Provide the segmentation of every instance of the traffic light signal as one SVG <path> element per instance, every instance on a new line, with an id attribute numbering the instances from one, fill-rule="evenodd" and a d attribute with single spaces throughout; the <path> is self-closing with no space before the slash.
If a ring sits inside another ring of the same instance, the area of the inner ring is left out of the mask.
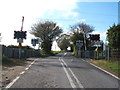
<path id="1" fill-rule="evenodd" d="M 100 34 L 89 34 L 91 42 L 92 41 L 100 41 Z"/>
<path id="2" fill-rule="evenodd" d="M 26 35 L 27 31 L 14 31 L 14 39 L 26 39 Z"/>

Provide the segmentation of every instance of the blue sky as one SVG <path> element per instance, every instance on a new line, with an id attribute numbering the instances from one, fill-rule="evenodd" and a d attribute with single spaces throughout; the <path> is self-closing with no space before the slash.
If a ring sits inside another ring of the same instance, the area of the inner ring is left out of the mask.
<path id="1" fill-rule="evenodd" d="M 117 24 L 118 24 L 118 2 L 78 2 L 77 5 L 77 7 L 72 11 L 76 12 L 77 15 L 76 16 L 72 16 L 68 18 L 64 18 L 61 16 L 61 12 L 57 11 L 56 12 L 55 10 L 53 15 L 46 14 L 44 18 L 47 19 L 53 20 L 59 23 L 60 23 L 64 24 L 61 26 L 64 28 L 64 32 L 69 32 L 70 28 L 68 27 L 71 25 L 73 25 L 77 23 L 83 22 L 94 27 L 95 27 L 95 31 L 92 33 L 97 33 L 101 34 L 101 40 L 105 40 L 106 38 L 106 34 L 105 34 L 107 30 L 107 28 L 108 30 L 110 25 L 111 27 L 114 23 Z M 48 11 L 47 13 L 49 13 Z M 66 14 L 65 12 L 64 14 Z"/>
<path id="2" fill-rule="evenodd" d="M 118 22 L 118 0 L 13 0 L 7 1 L 9 0 L 4 0 L 0 3 L 0 7 L 1 15 L 0 19 L 1 27 L 0 25 L 1 30 L 0 31 L 2 34 L 2 44 L 9 45 L 13 44 L 14 45 L 18 45 L 17 40 L 13 39 L 14 31 L 15 30 L 20 30 L 21 24 L 21 17 L 24 16 L 25 18 L 24 22 L 24 26 L 23 30 L 27 31 L 27 40 L 24 40 L 23 46 L 24 45 L 31 45 L 31 39 L 36 38 L 29 33 L 32 25 L 37 22 L 43 20 L 50 20 L 55 22 L 58 23 L 59 26 L 62 27 L 65 33 L 70 31 L 70 30 L 69 26 L 78 23 L 83 22 L 87 24 L 95 27 L 95 31 L 92 33 L 101 34 L 101 40 L 103 40 L 105 41 L 107 29 L 115 23 L 117 24 Z M 101 2 L 101 1 L 105 1 L 106 2 Z M 5 36 L 9 36 L 9 38 L 7 37 Z"/>
<path id="3" fill-rule="evenodd" d="M 110 26 L 114 24 L 112 23 L 116 23 L 117 25 L 118 21 L 118 6 L 117 4 L 119 3 L 115 2 L 86 2 L 88 3 L 84 2 L 86 3 L 80 3 L 78 4 L 80 8 L 79 11 L 81 13 L 80 17 L 83 18 L 85 18 L 86 22 L 87 23 L 92 25 L 97 29 L 95 30 L 100 30 L 104 31 Z"/>
<path id="4" fill-rule="evenodd" d="M 54 11 L 54 13 L 50 15 L 47 13 L 51 13 L 49 12 L 48 11 L 44 17 L 44 19 L 48 19 L 58 21 L 56 22 L 61 22 L 71 25 L 71 24 L 75 24 L 78 19 L 78 21 L 81 20 L 85 20 L 85 23 L 91 24 L 96 26 L 101 25 L 103 26 L 103 28 L 107 26 L 108 24 L 109 26 L 112 25 L 114 23 L 116 23 L 117 25 L 118 21 L 118 6 L 117 4 L 119 3 L 115 2 L 78 2 L 77 5 L 77 9 L 76 7 L 73 11 L 77 13 L 78 15 L 75 17 L 73 16 L 66 19 L 61 16 L 61 12 L 57 11 Z M 106 26 L 105 26 L 105 22 L 106 24 Z M 66 14 L 65 12 L 64 14 Z M 104 21 L 104 24 L 103 23 Z"/>

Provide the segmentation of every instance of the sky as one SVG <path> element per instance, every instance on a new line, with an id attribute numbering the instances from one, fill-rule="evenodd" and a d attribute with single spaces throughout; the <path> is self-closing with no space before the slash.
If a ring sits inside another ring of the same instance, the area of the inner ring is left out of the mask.
<path id="1" fill-rule="evenodd" d="M 0 33 L 2 33 L 2 42 L 0 42 L 1 44 L 8 45 L 18 45 L 17 40 L 12 38 L 14 37 L 14 30 L 18 31 L 19 29 L 20 31 L 21 27 L 22 16 L 24 16 L 24 20 L 23 31 L 27 31 L 27 39 L 22 42 L 24 42 L 23 45 L 27 45 L 31 46 L 31 39 L 35 37 L 29 33 L 32 25 L 40 21 L 49 20 L 56 22 L 61 28 L 63 28 L 64 33 L 66 33 L 70 32 L 70 26 L 77 24 L 75 23 L 79 23 L 83 22 L 91 26 L 95 27 L 95 32 L 94 30 L 93 34 L 100 34 L 101 40 L 103 40 L 105 43 L 107 29 L 115 23 L 116 24 L 118 24 L 118 1 L 120 0 L 1 0 L 0 3 L 0 12 L 1 10 L 0 19 Z"/>

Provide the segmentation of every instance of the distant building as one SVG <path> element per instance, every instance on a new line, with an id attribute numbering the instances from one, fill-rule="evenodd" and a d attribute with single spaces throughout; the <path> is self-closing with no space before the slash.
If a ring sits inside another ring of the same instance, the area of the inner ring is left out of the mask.
<path id="1" fill-rule="evenodd" d="M 58 46 L 57 42 L 55 40 L 52 45 L 52 51 L 61 51 L 61 50 Z"/>

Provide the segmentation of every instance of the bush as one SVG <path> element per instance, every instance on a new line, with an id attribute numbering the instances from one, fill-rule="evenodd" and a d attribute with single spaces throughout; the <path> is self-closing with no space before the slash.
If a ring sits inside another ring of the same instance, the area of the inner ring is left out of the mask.
<path id="1" fill-rule="evenodd" d="M 3 65 L 8 64 L 12 63 L 11 62 L 9 58 L 3 55 L 2 59 L 2 63 Z"/>
<path id="2" fill-rule="evenodd" d="M 40 50 L 40 54 L 42 57 L 46 57 L 54 55 L 52 52 L 47 52 L 43 50 Z"/>
<path id="3" fill-rule="evenodd" d="M 25 65 L 27 62 L 25 60 L 19 59 L 21 60 L 17 59 L 9 58 L 5 56 L 3 56 L 2 59 L 2 65 L 9 66 L 21 65 Z"/>
<path id="4" fill-rule="evenodd" d="M 67 52 L 64 50 L 60 51 L 51 51 L 54 55 L 57 54 L 64 52 Z"/>

